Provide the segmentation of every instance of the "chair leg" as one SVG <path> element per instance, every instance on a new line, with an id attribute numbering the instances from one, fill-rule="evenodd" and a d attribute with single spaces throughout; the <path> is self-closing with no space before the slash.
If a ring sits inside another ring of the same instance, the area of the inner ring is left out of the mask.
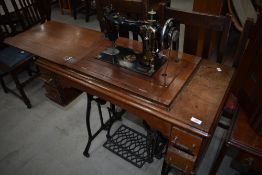
<path id="1" fill-rule="evenodd" d="M 16 87 L 18 90 L 20 94 L 22 99 L 26 105 L 28 107 L 26 108 L 31 108 L 32 106 L 29 99 L 28 98 L 25 93 L 23 87 L 20 83 L 16 75 L 12 73 L 11 74 L 11 75 L 16 85 Z"/>
<path id="2" fill-rule="evenodd" d="M 86 10 L 86 14 L 85 21 L 88 22 L 89 20 L 90 13 L 91 7 L 91 0 L 86 0 L 85 3 L 86 8 L 85 6 Z"/>
<path id="3" fill-rule="evenodd" d="M 32 75 L 32 72 L 30 68 L 30 66 L 26 66 L 28 67 L 26 69 L 28 74 L 31 78 Z"/>
<path id="4" fill-rule="evenodd" d="M 0 77 L 0 81 L 3 89 L 5 93 L 8 93 L 8 90 L 2 77 Z"/>
<path id="5" fill-rule="evenodd" d="M 64 14 L 63 7 L 63 2 L 62 1 L 64 0 L 59 0 L 59 3 L 62 16 Z"/>
<path id="6" fill-rule="evenodd" d="M 73 16 L 76 21 L 77 17 L 77 2 L 75 1 L 71 1 L 70 5 L 71 7 L 72 16 Z"/>

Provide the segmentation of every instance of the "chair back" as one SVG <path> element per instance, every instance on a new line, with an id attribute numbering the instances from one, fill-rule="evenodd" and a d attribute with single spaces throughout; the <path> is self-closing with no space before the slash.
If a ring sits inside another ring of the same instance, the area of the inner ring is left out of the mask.
<path id="1" fill-rule="evenodd" d="M 115 10 L 120 13 L 120 15 L 124 16 L 129 19 L 138 20 L 142 20 L 146 19 L 147 15 L 146 16 L 148 9 L 148 4 L 147 0 L 111 0 L 112 5 Z"/>
<path id="2" fill-rule="evenodd" d="M 184 34 L 184 47 L 185 45 L 183 52 L 199 56 L 206 59 L 210 58 L 211 54 L 216 56 L 216 61 L 220 63 L 222 62 L 223 57 L 227 43 L 231 24 L 230 16 L 218 16 L 201 13 L 191 12 L 187 12 L 168 7 L 163 3 L 161 3 L 158 14 L 159 14 L 159 19 L 161 24 L 164 24 L 165 21 L 170 18 L 174 18 L 178 23 L 185 25 L 185 28 L 189 28 L 190 30 L 194 30 L 194 33 L 190 32 L 190 35 Z M 216 54 L 213 53 L 214 47 L 211 47 L 212 32 L 215 32 L 219 34 L 219 39 L 218 46 L 215 47 Z"/>
<path id="3" fill-rule="evenodd" d="M 0 15 L 0 21 L 1 29 L 1 33 L 6 33 L 10 34 L 16 31 L 15 22 L 11 22 L 17 20 L 15 19 L 15 15 L 14 13 L 10 13 L 6 4 L 4 0 L 0 0 L 0 8 L 3 10 L 1 14 Z M 3 38 L 1 36 L 1 42 Z"/>
<path id="4" fill-rule="evenodd" d="M 239 64 L 242 59 L 243 56 L 247 46 L 249 40 L 253 29 L 255 24 L 254 25 L 253 19 L 249 18 L 248 18 L 245 23 L 242 31 L 240 37 L 235 53 L 233 59 L 233 67 L 238 67 Z"/>
<path id="5" fill-rule="evenodd" d="M 14 35 L 15 34 L 22 31 L 26 30 L 31 27 L 39 23 L 42 23 L 50 19 L 51 12 L 49 8 L 51 4 L 50 5 L 50 0 L 45 1 L 43 0 L 11 0 L 11 4 L 10 2 L 11 7 L 8 8 L 6 4 L 5 0 L 0 0 L 0 4 L 2 7 L 4 13 L 2 14 L 1 15 L 1 27 L 5 28 L 5 30 Z"/>
<path id="6" fill-rule="evenodd" d="M 39 23 L 43 23 L 48 18 L 47 16 L 49 15 L 44 15 L 46 11 L 45 6 L 43 6 L 43 0 L 18 0 L 20 1 L 15 0 L 11 0 L 11 2 L 14 8 L 16 14 L 22 27 L 23 27 L 23 30 L 25 30 Z M 46 4 L 50 4 L 49 0 L 48 2 L 47 0 Z"/>
<path id="7" fill-rule="evenodd" d="M 146 0 L 111 0 L 112 6 L 120 15 L 132 20 L 145 20 L 147 17 L 148 5 L 148 1 Z M 130 32 L 124 29 L 125 28 L 120 28 L 119 31 L 119 36 L 123 37 L 130 38 L 129 33 Z M 138 40 L 138 33 L 131 30 L 133 37 L 134 40 Z"/>

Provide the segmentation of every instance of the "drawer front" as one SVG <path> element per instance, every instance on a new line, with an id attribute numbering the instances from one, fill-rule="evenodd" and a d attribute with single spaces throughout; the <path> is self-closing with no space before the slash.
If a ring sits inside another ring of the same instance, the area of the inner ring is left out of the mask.
<path id="1" fill-rule="evenodd" d="M 65 88 L 65 85 L 62 83 L 69 83 L 67 82 L 61 82 L 61 77 L 55 73 L 44 68 L 40 66 L 40 70 L 41 74 L 40 78 L 44 81 L 44 85 L 46 92 L 46 96 L 53 101 L 60 105 L 64 106 L 71 102 L 73 100 L 80 94 L 82 93 L 82 92 L 76 89 L 69 87 L 71 88 Z"/>
<path id="2" fill-rule="evenodd" d="M 53 87 L 48 84 L 45 83 L 44 85 L 46 92 L 46 96 L 50 99 L 54 101 L 59 104 L 62 104 L 63 103 L 63 99 L 62 99 L 61 95 L 57 89 Z"/>
<path id="3" fill-rule="evenodd" d="M 51 77 L 52 77 L 52 72 L 49 71 L 41 67 L 39 67 L 41 73 L 41 77 L 42 77 L 47 80 Z"/>
<path id="4" fill-rule="evenodd" d="M 169 145 L 172 146 L 177 149 L 191 155 L 196 156 L 198 155 L 201 145 L 202 141 L 202 138 L 187 132 L 182 130 L 175 127 L 173 127 L 171 133 L 170 141 Z"/>
<path id="5" fill-rule="evenodd" d="M 169 147 L 166 155 L 165 159 L 167 163 L 172 165 L 173 166 L 174 166 L 182 171 L 187 174 L 191 174 L 194 167 L 195 162 L 196 160 L 196 156 L 188 155 L 190 154 L 184 153 L 184 152 L 172 147 Z"/>
<path id="6" fill-rule="evenodd" d="M 56 88 L 57 86 L 55 75 L 55 74 L 45 69 L 40 67 L 40 71 L 41 73 L 40 80 L 41 78 L 44 82 L 44 83 Z"/>
<path id="7" fill-rule="evenodd" d="M 170 133 L 171 128 L 171 124 L 155 117 L 151 117 L 150 119 L 145 119 L 145 120 L 150 127 L 155 129 L 161 132 L 162 135 L 163 133 L 163 136 L 167 137 L 167 139 Z"/>

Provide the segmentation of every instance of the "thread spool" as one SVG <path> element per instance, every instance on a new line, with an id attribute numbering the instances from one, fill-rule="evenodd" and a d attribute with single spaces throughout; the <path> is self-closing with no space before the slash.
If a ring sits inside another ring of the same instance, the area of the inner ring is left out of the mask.
<path id="1" fill-rule="evenodd" d="M 150 11 L 148 11 L 148 18 L 147 16 L 148 20 L 149 21 L 153 22 L 156 21 L 156 11 L 153 10 L 153 9 Z"/>

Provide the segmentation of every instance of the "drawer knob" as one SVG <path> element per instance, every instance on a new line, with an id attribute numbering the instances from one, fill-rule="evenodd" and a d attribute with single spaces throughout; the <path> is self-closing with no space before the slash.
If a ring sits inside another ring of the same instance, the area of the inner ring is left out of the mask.
<path id="1" fill-rule="evenodd" d="M 176 136 L 172 142 L 171 140 L 171 144 L 178 149 L 188 153 L 191 154 L 192 154 L 195 148 L 196 148 L 196 144 L 192 144 L 192 147 L 189 146 L 189 147 L 182 144 L 178 142 L 178 137 Z"/>
<path id="2" fill-rule="evenodd" d="M 51 83 L 53 80 L 53 78 L 49 78 L 46 82 L 47 83 Z"/>

